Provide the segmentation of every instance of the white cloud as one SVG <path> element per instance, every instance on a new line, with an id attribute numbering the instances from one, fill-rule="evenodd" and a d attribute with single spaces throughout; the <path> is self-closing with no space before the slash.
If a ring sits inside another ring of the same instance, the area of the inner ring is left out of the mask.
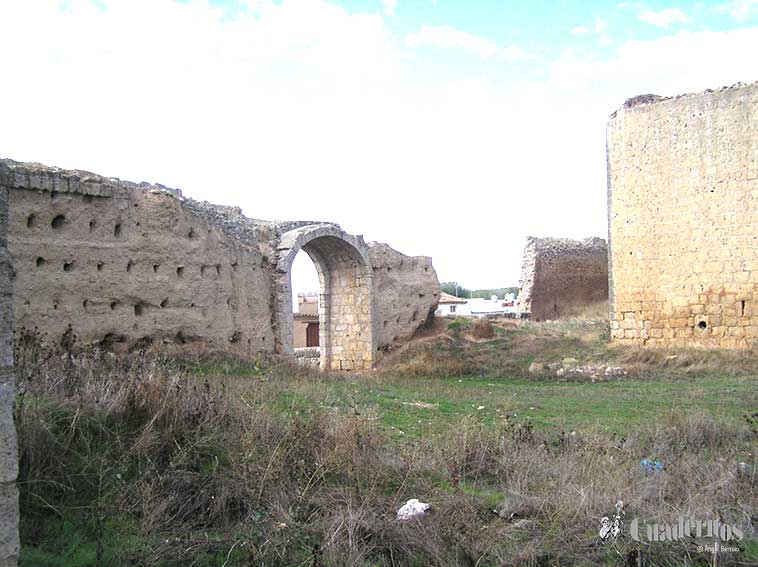
<path id="1" fill-rule="evenodd" d="M 607 22 L 599 16 L 595 16 L 594 23 L 591 30 L 587 25 L 580 25 L 573 28 L 569 31 L 573 35 L 583 35 L 587 34 L 591 31 L 596 35 L 599 43 L 604 46 L 610 45 L 613 43 L 609 36 L 605 33 L 608 28 Z"/>
<path id="2" fill-rule="evenodd" d="M 417 32 L 406 34 L 406 46 L 413 47 L 427 45 L 442 49 L 460 49 L 485 59 L 495 57 L 501 57 L 511 60 L 536 58 L 536 55 L 527 52 L 518 46 L 500 47 L 493 41 L 458 29 L 448 25 L 433 26 L 424 24 Z"/>
<path id="3" fill-rule="evenodd" d="M 758 29 L 718 33 L 680 33 L 652 42 L 624 43 L 602 60 L 567 51 L 555 62 L 536 61 L 552 74 L 550 82 L 522 83 L 509 76 L 499 82 L 502 58 L 529 56 L 464 32 L 423 36 L 431 45 L 468 50 L 489 65 L 487 75 L 421 78 L 426 73 L 387 28 L 383 14 L 350 13 L 326 0 L 249 0 L 251 13 L 229 22 L 206 1 L 140 0 L 105 0 L 105 11 L 79 0 L 61 13 L 58 0 L 0 1 L 0 62 L 6 82 L 0 92 L 0 107 L 7 109 L 0 132 L 0 156 L 88 170 L 136 181 L 148 180 L 182 188 L 188 196 L 241 206 L 250 217 L 332 220 L 370 240 L 383 240 L 405 253 L 431 255 L 441 278 L 462 280 L 469 288 L 516 284 L 526 234 L 579 237 L 606 233 L 604 139 L 606 117 L 629 97 L 646 92 L 671 94 L 757 79 L 752 54 L 758 52 Z"/>
<path id="4" fill-rule="evenodd" d="M 743 22 L 750 18 L 753 15 L 758 12 L 758 0 L 733 0 L 731 1 L 720 5 L 716 7 L 717 11 L 729 13 L 736 21 Z"/>
<path id="5" fill-rule="evenodd" d="M 632 41 L 622 44 L 611 57 L 604 59 L 581 57 L 571 50 L 566 50 L 553 66 L 553 84 L 559 89 L 577 92 L 591 89 L 593 93 L 603 93 L 607 96 L 615 96 L 619 107 L 625 98 L 645 93 L 653 93 L 667 96 L 733 84 L 737 82 L 750 82 L 758 79 L 750 54 L 758 52 L 758 27 L 727 32 L 696 32 L 684 31 L 652 41 Z"/>
<path id="6" fill-rule="evenodd" d="M 384 10 L 385 14 L 388 16 L 394 16 L 396 8 L 397 8 L 398 0 L 381 0 Z"/>
<path id="7" fill-rule="evenodd" d="M 644 11 L 639 14 L 639 19 L 657 27 L 666 29 L 672 24 L 677 23 L 686 24 L 691 22 L 692 20 L 689 16 L 680 10 L 675 8 L 668 8 L 658 11 Z"/>

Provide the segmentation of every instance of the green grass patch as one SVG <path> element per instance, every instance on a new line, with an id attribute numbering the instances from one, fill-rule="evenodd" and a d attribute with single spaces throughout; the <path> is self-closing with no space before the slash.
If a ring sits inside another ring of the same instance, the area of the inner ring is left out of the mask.
<path id="1" fill-rule="evenodd" d="M 695 377 L 661 377 L 657 379 L 630 379 L 595 383 L 521 379 L 500 379 L 481 377 L 448 378 L 390 377 L 335 381 L 317 378 L 288 385 L 280 394 L 282 412 L 301 411 L 310 406 L 316 406 L 340 414 L 362 412 L 375 415 L 384 428 L 415 438 L 431 434 L 443 434 L 455 429 L 463 418 L 489 425 L 500 420 L 529 421 L 539 428 L 585 431 L 595 429 L 624 434 L 643 426 L 665 426 L 668 417 L 677 413 L 705 413 L 715 418 L 735 423 L 742 421 L 744 415 L 758 406 L 758 378 L 751 376 L 699 376 Z"/>

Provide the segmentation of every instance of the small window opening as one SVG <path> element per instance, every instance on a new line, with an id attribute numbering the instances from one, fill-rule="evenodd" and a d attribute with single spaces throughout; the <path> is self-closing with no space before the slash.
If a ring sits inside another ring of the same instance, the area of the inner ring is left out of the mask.
<path id="1" fill-rule="evenodd" d="M 64 215 L 56 215 L 58 216 L 54 217 L 51 223 L 52 228 L 57 230 L 62 228 L 66 221 L 66 219 Z"/>

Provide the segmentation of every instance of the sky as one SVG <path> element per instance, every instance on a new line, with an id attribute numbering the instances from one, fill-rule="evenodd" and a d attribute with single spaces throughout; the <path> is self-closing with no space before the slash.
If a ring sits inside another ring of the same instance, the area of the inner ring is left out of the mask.
<path id="1" fill-rule="evenodd" d="M 481 288 L 517 285 L 525 236 L 606 237 L 605 126 L 609 115 L 631 97 L 645 93 L 672 95 L 758 80 L 758 0 L 609 2 L 593 0 L 147 0 L 0 0 L 0 157 L 90 171 L 127 180 L 156 182 L 179 188 L 189 197 L 239 207 L 251 218 L 334 221 L 349 232 L 386 243 L 405 254 L 431 256 L 440 280 Z M 295 291 L 316 288 L 312 267 L 298 259 L 292 273 Z"/>

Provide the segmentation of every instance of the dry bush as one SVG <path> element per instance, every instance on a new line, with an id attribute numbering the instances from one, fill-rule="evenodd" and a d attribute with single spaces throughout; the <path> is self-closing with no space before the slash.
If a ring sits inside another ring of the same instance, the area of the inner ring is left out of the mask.
<path id="1" fill-rule="evenodd" d="M 453 377 L 477 374 L 479 367 L 467 352 L 444 349 L 436 349 L 428 346 L 409 351 L 402 361 L 398 362 L 387 368 L 385 372 L 393 375 L 408 376 Z"/>
<path id="2" fill-rule="evenodd" d="M 358 409 L 351 415 L 330 414 L 315 406 L 295 411 L 282 409 L 280 397 L 299 376 L 274 365 L 272 380 L 265 367 L 259 377 L 211 382 L 186 375 L 183 365 L 146 352 L 119 359 L 100 352 L 43 352 L 30 343 L 17 345 L 20 393 L 16 411 L 21 463 L 22 540 L 31 547 L 44 537 L 43 524 L 56 516 L 112 519 L 131 518 L 144 547 L 112 550 L 110 565 L 194 565 L 203 557 L 222 557 L 231 565 L 409 566 L 414 565 L 562 565 L 603 563 L 611 551 L 594 542 L 601 517 L 612 513 L 616 500 L 624 500 L 627 517 L 670 520 L 681 513 L 698 518 L 721 516 L 750 530 L 758 501 L 758 477 L 739 473 L 735 463 L 758 441 L 750 429 L 727 426 L 704 416 L 676 416 L 624 440 L 601 431 L 578 434 L 536 431 L 527 423 L 505 420 L 489 426 L 462 422 L 445 438 L 430 438 L 404 444 L 391 443 L 381 432 L 375 420 Z M 685 547 L 652 546 L 643 550 L 648 565 L 681 565 Z M 408 498 L 430 501 L 433 511 L 419 521 L 398 522 L 393 514 Z M 632 541 L 620 540 L 613 551 L 621 565 L 636 548 Z M 665 470 L 651 475 L 638 466 L 641 458 L 664 460 Z"/>
<path id="3" fill-rule="evenodd" d="M 470 335 L 474 338 L 479 340 L 486 339 L 490 339 L 494 337 L 494 328 L 490 320 L 486 318 L 480 318 L 473 324 L 470 330 Z"/>
<path id="4" fill-rule="evenodd" d="M 607 320 L 609 316 L 609 304 L 608 300 L 594 302 L 583 306 L 578 306 L 568 310 L 562 315 L 561 319 L 565 319 L 594 320 Z"/>
<path id="5" fill-rule="evenodd" d="M 688 347 L 669 347 L 661 348 L 639 347 L 623 347 L 613 346 L 611 351 L 625 367 L 635 374 L 648 374 L 663 371 L 674 374 L 707 374 L 711 373 L 722 374 L 747 375 L 753 374 L 758 363 L 758 353 L 753 350 L 719 349 Z"/>

